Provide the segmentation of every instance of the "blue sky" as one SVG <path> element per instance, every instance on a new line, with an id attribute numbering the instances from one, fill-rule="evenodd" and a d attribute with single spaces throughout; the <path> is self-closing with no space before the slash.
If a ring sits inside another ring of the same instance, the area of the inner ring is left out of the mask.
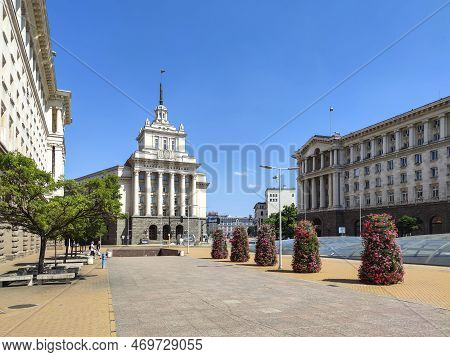
<path id="1" fill-rule="evenodd" d="M 332 129 L 345 134 L 450 94 L 450 4 L 280 131 L 272 135 L 282 124 L 307 107 L 357 68 L 368 61 L 446 2 L 442 0 L 414 1 L 205 1 L 165 1 L 47 0 L 53 48 L 58 54 L 55 60 L 58 88 L 71 90 L 73 124 L 66 128 L 67 161 L 65 177 L 72 178 L 125 162 L 136 147 L 135 139 L 146 118 L 151 117 L 158 98 L 160 67 L 165 69 L 165 100 L 171 122 L 185 125 L 192 153 L 200 157 L 211 184 L 207 209 L 234 215 L 248 215 L 263 195 L 265 187 L 276 185 L 269 173 L 260 174 L 257 164 L 293 165 L 288 156 L 314 134 L 329 134 L 329 105 L 334 106 Z M 293 186 L 295 182 L 293 175 L 284 179 L 286 185 Z M 273 152 L 269 158 L 258 153 Z"/>

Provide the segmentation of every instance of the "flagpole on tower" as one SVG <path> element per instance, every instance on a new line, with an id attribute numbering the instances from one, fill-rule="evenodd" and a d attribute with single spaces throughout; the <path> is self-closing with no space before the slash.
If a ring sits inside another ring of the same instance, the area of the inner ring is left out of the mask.
<path id="1" fill-rule="evenodd" d="M 163 69 L 160 69 L 160 99 L 159 104 L 162 105 L 163 105 L 163 96 L 162 83 L 163 73 L 167 72 Z"/>

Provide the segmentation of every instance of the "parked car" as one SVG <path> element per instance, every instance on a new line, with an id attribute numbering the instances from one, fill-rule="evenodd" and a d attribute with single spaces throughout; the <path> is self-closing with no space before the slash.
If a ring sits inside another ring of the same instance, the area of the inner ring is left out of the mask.
<path id="1" fill-rule="evenodd" d="M 195 235 L 191 234 L 189 235 L 189 239 L 187 234 L 184 234 L 182 237 L 183 241 L 182 245 L 187 245 L 188 243 L 188 238 L 189 240 L 189 244 L 191 245 L 195 245 L 196 241 L 196 239 Z"/>
<path id="2" fill-rule="evenodd" d="M 140 240 L 140 244 L 149 244 L 150 243 L 148 239 L 146 238 L 144 238 Z"/>

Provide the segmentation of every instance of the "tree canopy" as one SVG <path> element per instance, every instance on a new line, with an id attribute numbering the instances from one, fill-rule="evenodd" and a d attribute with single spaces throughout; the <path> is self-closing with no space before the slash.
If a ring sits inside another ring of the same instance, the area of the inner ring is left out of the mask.
<path id="1" fill-rule="evenodd" d="M 282 213 L 282 234 L 283 238 L 293 238 L 295 229 L 298 219 L 297 220 L 298 215 L 297 210 L 294 204 L 288 206 L 284 206 Z M 264 223 L 271 225 L 276 233 L 276 237 L 279 237 L 279 213 L 273 213 L 264 221 Z"/>
<path id="2" fill-rule="evenodd" d="M 86 232 L 89 227 L 97 230 L 96 225 L 104 223 L 107 219 L 117 219 L 120 215 L 120 198 L 118 177 L 112 176 L 107 176 L 103 178 L 94 178 L 79 182 L 72 180 L 54 180 L 51 174 L 38 169 L 34 161 L 18 153 L 7 153 L 0 156 L 0 221 L 20 227 L 29 232 L 38 235 L 41 239 L 39 266 L 39 272 L 43 272 L 43 265 L 46 244 L 48 240 L 63 238 L 68 234 L 75 234 L 75 230 L 85 227 L 86 228 L 77 233 Z M 54 195 L 56 191 L 61 188 L 65 191 L 63 196 Z"/>

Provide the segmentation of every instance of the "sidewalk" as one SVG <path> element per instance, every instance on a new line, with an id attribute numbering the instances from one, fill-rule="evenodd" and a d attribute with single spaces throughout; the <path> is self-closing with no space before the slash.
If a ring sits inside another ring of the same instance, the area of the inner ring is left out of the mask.
<path id="1" fill-rule="evenodd" d="M 386 296 L 406 301 L 416 302 L 442 308 L 450 309 L 450 268 L 448 267 L 415 265 L 405 264 L 405 277 L 403 283 L 389 286 L 382 286 L 368 285 L 360 283 L 358 279 L 358 269 L 361 261 L 340 259 L 322 258 L 322 269 L 319 273 L 309 274 L 294 273 L 291 269 L 292 256 L 283 255 L 283 269 L 281 273 L 277 271 L 278 265 L 271 267 L 260 267 L 254 263 L 254 254 L 250 253 L 250 260 L 246 263 L 231 263 L 238 267 L 257 269 L 268 272 L 270 274 L 282 274 L 293 278 L 316 282 L 322 284 L 347 288 L 358 291 L 382 296 Z M 190 256 L 194 258 L 205 259 L 210 259 L 210 247 L 195 247 L 190 249 Z M 230 264 L 229 259 L 225 260 L 218 260 L 216 261 Z"/>
<path id="2" fill-rule="evenodd" d="M 0 336 L 67 336 L 71 337 L 84 336 L 115 336 L 115 329 L 114 316 L 112 309 L 107 269 L 101 269 L 101 260 L 97 259 L 94 264 L 90 266 L 86 265 L 82 267 L 79 279 L 75 280 L 70 284 L 48 284 L 40 286 L 36 285 L 31 287 L 21 286 L 0 288 Z M 0 265 L 0 274 L 16 268 L 15 264 L 26 263 L 35 263 L 38 255 L 32 255 Z M 32 307 L 15 309 L 10 307 L 22 304 L 32 304 L 37 306 Z"/>

